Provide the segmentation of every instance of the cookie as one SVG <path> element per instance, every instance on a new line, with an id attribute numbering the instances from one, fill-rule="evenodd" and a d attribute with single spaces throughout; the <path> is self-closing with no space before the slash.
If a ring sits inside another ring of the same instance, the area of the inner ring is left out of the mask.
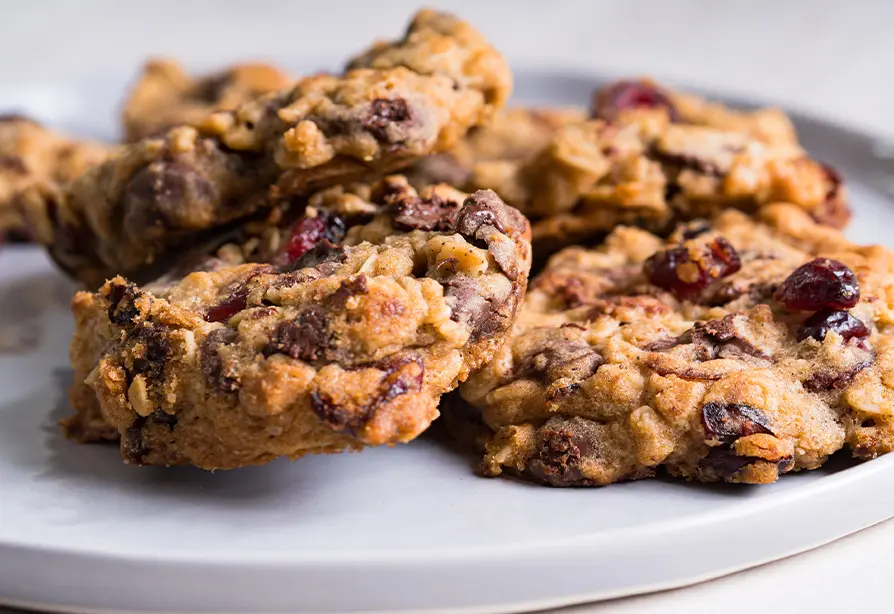
<path id="1" fill-rule="evenodd" d="M 278 91 L 288 87 L 294 80 L 273 65 L 259 63 L 248 63 L 238 64 L 216 72 L 196 77 L 192 76 L 176 61 L 164 59 L 152 59 L 146 63 L 124 102 L 122 117 L 123 132 L 127 141 L 136 141 L 146 137 L 160 135 L 171 128 L 184 125 L 193 126 L 199 125 L 213 112 L 221 110 L 231 110 L 244 103 L 265 94 Z"/>
<path id="2" fill-rule="evenodd" d="M 467 196 L 443 185 L 418 194 L 403 178 L 390 177 L 376 187 L 373 218 L 350 227 L 331 212 L 313 209 L 288 225 L 287 240 L 269 264 L 226 265 L 188 275 L 151 292 L 116 276 L 95 293 L 81 292 L 73 300 L 76 328 L 71 354 L 76 381 L 71 397 L 78 414 L 64 424 L 70 435 L 97 434 L 96 411 L 121 435 L 121 451 L 128 463 L 168 465 L 190 464 L 210 470 L 265 463 L 280 455 L 290 457 L 406 442 L 420 434 L 438 415 L 438 400 L 492 356 L 508 335 L 525 290 L 530 258 L 527 221 L 492 192 L 482 191 Z"/>
<path id="3" fill-rule="evenodd" d="M 498 112 L 490 123 L 474 128 L 451 151 L 421 159 L 405 173 L 417 188 L 440 183 L 447 183 L 461 188 L 490 182 L 489 177 L 498 177 L 515 172 L 517 165 L 530 160 L 549 143 L 560 128 L 587 120 L 587 110 L 579 107 L 511 107 Z M 508 194 L 500 194 L 504 199 L 523 200 Z M 512 184 L 503 184 L 504 188 Z"/>
<path id="4" fill-rule="evenodd" d="M 33 236 L 16 204 L 17 195 L 24 189 L 36 183 L 44 182 L 58 184 L 70 181 L 106 157 L 113 148 L 97 143 L 77 140 L 50 130 L 24 115 L 0 115 L 0 236 L 13 240 L 30 240 Z"/>
<path id="5" fill-rule="evenodd" d="M 626 124 L 594 120 L 563 127 L 537 156 L 507 172 L 505 168 L 492 176 L 477 175 L 473 185 L 489 185 L 532 219 L 535 246 L 545 254 L 565 245 L 598 239 L 619 224 L 635 225 L 665 235 L 677 221 L 713 215 L 729 207 L 751 212 L 774 201 L 790 202 L 804 209 L 817 220 L 832 227 L 843 227 L 851 216 L 841 178 L 833 169 L 809 157 L 798 145 L 767 143 L 737 132 L 722 131 L 710 127 L 671 123 Z"/>
<path id="6" fill-rule="evenodd" d="M 725 131 L 739 133 L 756 140 L 775 145 L 798 145 L 798 140 L 794 125 L 784 112 L 777 108 L 766 107 L 749 110 L 734 109 L 691 93 L 665 87 L 648 78 L 633 80 L 623 80 L 609 83 L 597 90 L 592 97 L 591 112 L 593 118 L 612 122 L 629 123 L 647 121 L 669 122 L 709 127 Z"/>
<path id="7" fill-rule="evenodd" d="M 511 73 L 500 55 L 472 27 L 448 15 L 423 10 L 416 16 L 402 40 L 378 45 L 353 62 L 344 75 L 321 75 L 301 80 L 291 88 L 244 104 L 232 111 L 214 113 L 199 127 L 176 127 L 162 136 L 139 140 L 54 195 L 38 194 L 32 210 L 45 210 L 51 232 L 50 253 L 63 269 L 92 288 L 118 273 L 142 282 L 150 279 L 179 253 L 283 198 L 305 195 L 319 188 L 382 174 L 411 163 L 419 157 L 451 148 L 472 127 L 487 121 L 509 96 Z"/>
<path id="8" fill-rule="evenodd" d="M 757 219 L 731 209 L 713 218 L 682 225 L 666 240 L 638 228 L 618 227 L 598 249 L 571 247 L 555 255 L 532 284 L 511 338 L 492 360 L 460 387 L 463 398 L 475 409 L 485 429 L 483 471 L 487 476 L 508 472 L 551 486 L 592 486 L 652 476 L 658 469 L 686 479 L 764 484 L 789 471 L 816 469 L 843 446 L 863 460 L 889 452 L 894 444 L 894 343 L 894 254 L 884 247 L 854 245 L 837 231 L 817 223 L 802 207 L 776 203 L 759 210 Z"/>

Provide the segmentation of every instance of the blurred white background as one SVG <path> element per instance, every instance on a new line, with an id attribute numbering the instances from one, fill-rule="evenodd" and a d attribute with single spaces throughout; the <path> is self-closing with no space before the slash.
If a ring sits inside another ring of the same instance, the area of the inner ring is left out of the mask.
<path id="1" fill-rule="evenodd" d="M 599 0 L 453 0 L 426 4 L 448 8 L 477 24 L 517 67 L 549 67 L 650 75 L 724 91 L 763 97 L 894 137 L 894 35 L 894 0 Z M 97 79 L 124 83 L 148 54 L 174 56 L 197 68 L 208 68 L 247 58 L 268 59 L 288 65 L 333 67 L 375 37 L 396 35 L 420 3 L 412 0 L 349 0 L 317 2 L 292 0 L 39 0 L 3 3 L 3 31 L 0 41 L 0 89 L 9 94 L 21 82 L 58 83 Z M 573 612 L 684 613 L 722 610 L 727 614 L 761 611 L 772 612 L 890 611 L 890 579 L 894 570 L 894 525 L 889 522 L 826 548 L 741 574 L 688 589 L 602 605 L 574 608 Z M 772 528 L 751 528 L 758 538 L 772 535 Z"/>
<path id="2" fill-rule="evenodd" d="M 894 48 L 890 29 L 894 19 L 894 3 L 887 0 L 553 0 L 430 0 L 427 4 L 452 9 L 479 26 L 516 66 L 572 67 L 623 73 L 643 73 L 739 93 L 760 95 L 893 134 L 890 75 L 894 74 Z M 70 79 L 89 77 L 127 78 L 147 54 L 162 54 L 181 58 L 196 67 L 209 67 L 244 58 L 264 58 L 287 64 L 333 66 L 374 37 L 398 34 L 410 13 L 424 3 L 413 0 L 330 0 L 325 2 L 290 0 L 39 0 L 5 3 L 0 48 L 0 83 L 25 80 Z"/>

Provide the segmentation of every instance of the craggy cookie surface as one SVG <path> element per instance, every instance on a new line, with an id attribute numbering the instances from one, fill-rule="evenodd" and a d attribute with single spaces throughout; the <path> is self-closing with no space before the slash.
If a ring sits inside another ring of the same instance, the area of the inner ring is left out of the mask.
<path id="1" fill-rule="evenodd" d="M 315 189 L 389 171 L 410 164 L 419 157 L 452 147 L 472 127 L 488 120 L 510 95 L 511 73 L 502 58 L 471 26 L 449 15 L 424 10 L 416 16 L 402 40 L 375 46 L 340 76 L 324 75 L 303 79 L 289 89 L 243 104 L 234 110 L 212 114 L 199 128 L 177 127 L 162 136 L 144 139 L 127 146 L 122 153 L 79 178 L 67 189 L 51 195 L 41 195 L 51 231 L 50 252 L 63 268 L 93 288 L 115 274 L 147 278 L 146 270 L 159 261 L 269 204 L 270 198 L 307 193 Z"/>
<path id="2" fill-rule="evenodd" d="M 490 191 L 480 191 L 467 197 L 448 187 L 433 187 L 419 195 L 402 178 L 388 178 L 376 189 L 372 220 L 348 228 L 333 212 L 313 209 L 293 223 L 272 264 L 244 264 L 195 273 L 151 292 L 116 276 L 96 293 L 80 292 L 73 301 L 77 329 L 71 350 L 76 382 L 70 395 L 78 414 L 66 422 L 68 435 L 81 440 L 109 437 L 108 423 L 120 434 L 124 459 L 135 464 L 190 464 L 209 469 L 264 463 L 274 458 L 411 441 L 438 415 L 439 397 L 488 360 L 507 337 L 525 290 L 530 258 L 527 221 Z"/>
<path id="3" fill-rule="evenodd" d="M 200 125 L 214 111 L 231 110 L 248 101 L 288 87 L 293 81 L 290 77 L 275 67 L 267 64 L 253 63 L 238 64 L 217 72 L 197 77 L 190 76 L 181 65 L 174 61 L 154 58 L 146 63 L 141 74 L 131 89 L 124 104 L 122 120 L 126 140 L 134 141 L 150 136 L 160 135 L 170 128 L 184 125 L 193 126 Z"/>
<path id="4" fill-rule="evenodd" d="M 820 225 L 797 205 L 776 204 L 760 209 L 757 220 L 735 210 L 722 213 L 712 221 L 683 225 L 666 241 L 644 231 L 626 227 L 616 229 L 599 249 L 569 248 L 554 256 L 532 285 L 510 341 L 460 389 L 465 400 L 477 408 L 488 432 L 483 470 L 491 476 L 507 471 L 553 486 L 591 486 L 651 476 L 661 466 L 671 474 L 704 481 L 769 483 L 785 472 L 817 468 L 832 454 L 846 445 L 856 457 L 869 459 L 892 450 L 894 439 L 894 255 L 883 247 L 853 245 L 836 230 Z"/>
<path id="5" fill-rule="evenodd" d="M 832 168 L 810 158 L 798 144 L 793 125 L 779 109 L 737 111 L 687 93 L 668 90 L 648 81 L 624 81 L 608 85 L 596 93 L 589 120 L 583 110 L 543 111 L 520 109 L 504 112 L 493 125 L 475 130 L 452 155 L 443 155 L 417 163 L 416 175 L 450 182 L 468 189 L 491 188 L 532 219 L 537 258 L 569 244 L 600 239 L 618 224 L 636 225 L 666 235 L 677 221 L 712 215 L 729 207 L 752 212 L 766 203 L 785 201 L 800 205 L 817 220 L 834 227 L 843 227 L 851 216 L 841 179 Z"/>
<path id="6" fill-rule="evenodd" d="M 0 235 L 21 240 L 30 238 L 30 232 L 16 204 L 17 197 L 22 190 L 36 183 L 62 184 L 70 181 L 92 166 L 100 162 L 111 152 L 112 148 L 98 143 L 79 141 L 47 129 L 35 121 L 21 115 L 2 115 L 0 119 Z"/>

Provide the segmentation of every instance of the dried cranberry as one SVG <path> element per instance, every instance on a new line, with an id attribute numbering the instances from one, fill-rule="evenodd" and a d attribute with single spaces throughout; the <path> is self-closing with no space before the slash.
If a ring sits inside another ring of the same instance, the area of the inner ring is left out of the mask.
<path id="1" fill-rule="evenodd" d="M 311 250 L 324 239 L 336 245 L 344 238 L 345 230 L 345 223 L 337 216 L 322 212 L 314 217 L 303 217 L 293 226 L 289 240 L 284 247 L 280 255 L 276 260 L 275 264 L 287 264 L 295 261 Z"/>
<path id="2" fill-rule="evenodd" d="M 608 121 L 616 120 L 621 111 L 628 109 L 666 109 L 671 121 L 676 121 L 680 118 L 676 109 L 668 96 L 651 84 L 640 81 L 619 81 L 597 91 L 594 100 L 593 116 Z"/>
<path id="3" fill-rule="evenodd" d="M 708 437 L 729 445 L 739 438 L 759 433 L 772 435 L 769 420 L 761 410 L 745 404 L 711 402 L 702 407 L 702 421 L 705 432 Z"/>
<path id="4" fill-rule="evenodd" d="M 244 286 L 237 289 L 222 302 L 207 309 L 204 315 L 204 319 L 209 322 L 223 322 L 228 320 L 237 313 L 245 309 L 247 305 L 248 288 Z"/>
<path id="5" fill-rule="evenodd" d="M 734 247 L 724 237 L 719 237 L 702 247 L 700 251 L 693 253 L 686 245 L 654 253 L 644 264 L 644 270 L 650 282 L 673 293 L 679 300 L 690 299 L 698 294 L 714 280 L 733 274 L 741 268 L 741 261 Z"/>
<path id="6" fill-rule="evenodd" d="M 817 258 L 799 267 L 784 281 L 774 295 L 775 300 L 789 309 L 813 311 L 824 308 L 837 309 L 848 309 L 856 305 L 860 295 L 858 282 L 853 271 L 840 261 L 826 258 Z"/>
<path id="7" fill-rule="evenodd" d="M 830 309 L 823 309 L 810 316 L 803 324 L 797 332 L 797 338 L 799 342 L 810 337 L 821 342 L 829 331 L 833 331 L 841 335 L 845 342 L 853 338 L 862 338 L 871 335 L 868 327 L 860 320 L 847 311 Z"/>
<path id="8" fill-rule="evenodd" d="M 838 171 L 829 165 L 824 163 L 821 164 L 827 180 L 828 186 L 826 197 L 827 201 L 835 200 L 839 195 L 843 184 L 843 179 Z"/>

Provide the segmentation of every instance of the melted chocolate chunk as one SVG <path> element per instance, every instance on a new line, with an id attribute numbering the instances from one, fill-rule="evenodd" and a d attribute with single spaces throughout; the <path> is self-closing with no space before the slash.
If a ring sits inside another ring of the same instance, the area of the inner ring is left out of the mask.
<path id="1" fill-rule="evenodd" d="M 394 223 L 396 227 L 405 230 L 419 230 L 445 232 L 453 230 L 460 207 L 459 203 L 445 200 L 435 195 L 430 198 L 414 198 L 398 200 L 393 207 L 394 215 Z"/>
<path id="2" fill-rule="evenodd" d="M 222 392 L 228 393 L 235 392 L 239 387 L 238 370 L 234 364 L 229 363 L 225 365 L 220 353 L 221 346 L 234 343 L 238 337 L 238 333 L 234 330 L 226 327 L 222 327 L 209 332 L 200 346 L 200 363 L 207 382 L 214 388 Z"/>
<path id="3" fill-rule="evenodd" d="M 184 217 L 189 215 L 183 208 L 187 198 L 206 204 L 216 201 L 216 188 L 195 168 L 183 162 L 175 161 L 164 161 L 149 165 L 136 172 L 124 189 L 123 196 L 124 209 L 127 213 L 129 227 L 150 229 L 159 226 L 172 230 L 181 229 L 184 223 Z"/>
<path id="4" fill-rule="evenodd" d="M 139 313 L 139 309 L 134 303 L 142 294 L 134 284 L 128 283 L 114 283 L 110 286 L 108 299 L 110 303 L 107 313 L 110 321 L 115 325 L 125 327 L 133 325 Z"/>
<path id="5" fill-rule="evenodd" d="M 705 405 L 702 409 L 702 422 L 706 435 L 710 439 L 726 444 L 732 444 L 739 438 L 760 433 L 773 435 L 769 419 L 761 410 L 745 404 L 712 402 Z"/>
<path id="6" fill-rule="evenodd" d="M 129 428 L 126 429 L 121 438 L 121 452 L 123 457 L 126 462 L 139 465 L 143 463 L 144 457 L 151 451 L 148 445 L 144 440 L 143 435 L 143 429 L 147 421 L 147 417 L 138 416 Z"/>
<path id="7" fill-rule="evenodd" d="M 361 122 L 362 126 L 380 142 L 393 142 L 392 132 L 394 124 L 406 122 L 411 120 L 411 113 L 406 101 L 402 98 L 390 99 L 379 99 L 372 100 L 367 116 Z"/>
<path id="8" fill-rule="evenodd" d="M 278 325 L 263 351 L 265 356 L 269 356 L 273 354 L 286 354 L 292 358 L 307 361 L 318 360 L 328 348 L 331 341 L 328 329 L 328 318 L 325 308 L 320 305 L 311 305 L 293 321 L 284 321 Z"/>

